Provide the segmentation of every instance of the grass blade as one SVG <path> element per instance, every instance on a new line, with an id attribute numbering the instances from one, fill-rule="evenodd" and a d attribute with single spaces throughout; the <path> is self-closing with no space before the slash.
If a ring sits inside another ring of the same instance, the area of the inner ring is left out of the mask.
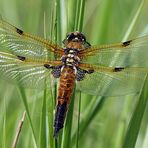
<path id="1" fill-rule="evenodd" d="M 79 142 L 80 132 L 80 120 L 81 106 L 81 93 L 79 92 L 80 93 L 79 98 L 79 102 L 78 100 L 79 104 L 78 110 L 79 108 L 78 113 L 78 119 L 77 132 L 76 144 L 76 148 L 80 147 L 79 146 Z"/>
<path id="2" fill-rule="evenodd" d="M 75 94 L 74 92 L 71 98 L 71 101 L 68 112 L 65 124 L 65 127 L 63 132 L 62 147 L 63 148 L 70 148 L 71 138 L 72 123 L 73 116 L 74 102 L 75 98 Z"/>
<path id="3" fill-rule="evenodd" d="M 28 106 L 27 99 L 24 89 L 20 86 L 18 87 L 20 94 L 20 95 L 22 99 L 26 112 L 29 122 L 32 132 L 33 136 L 33 140 L 35 145 L 36 148 L 37 146 L 37 139 L 36 141 L 37 138 L 36 137 L 34 128 L 32 122 L 29 110 Z"/>
<path id="4" fill-rule="evenodd" d="M 75 96 L 75 92 L 74 90 L 73 95 L 71 99 L 71 102 L 69 107 L 69 111 L 68 112 L 66 121 L 64 130 L 63 135 L 62 144 L 62 148 L 69 148 L 70 146 L 71 136 L 72 124 L 73 114 L 74 104 Z M 72 25 L 70 31 L 73 27 L 75 31 L 76 30 L 82 31 L 80 30 L 82 30 L 83 22 L 84 14 L 85 0 L 81 0 L 79 1 L 77 0 L 76 3 L 77 8 L 76 6 L 75 22 L 74 20 L 73 24 L 75 24 L 75 27 L 73 26 Z M 69 16 L 69 22 L 72 22 L 70 21 L 71 19 Z"/>
<path id="5" fill-rule="evenodd" d="M 138 135 L 140 128 L 140 127 L 143 117 L 144 112 L 148 104 L 148 93 L 147 89 L 148 87 L 148 83 L 145 81 L 138 101 L 132 116 L 129 124 L 128 129 L 126 133 L 125 139 L 123 144 L 123 148 L 135 148 L 135 146 Z M 146 77 L 146 81 L 148 79 L 148 77 Z"/>
<path id="6" fill-rule="evenodd" d="M 76 12 L 75 21 L 76 19 L 75 24 L 75 31 L 78 30 L 78 31 L 82 31 L 83 24 L 84 18 L 85 4 L 85 0 L 77 0 L 77 1 L 76 5 L 77 3 Z"/>
<path id="7" fill-rule="evenodd" d="M 15 137 L 13 141 L 12 148 L 16 148 L 17 144 L 19 140 L 19 138 L 23 125 L 25 118 L 26 113 L 25 110 L 21 119 L 17 128 Z"/>
<path id="8" fill-rule="evenodd" d="M 136 9 L 136 13 L 131 22 L 131 24 L 130 24 L 128 29 L 123 39 L 123 41 L 126 41 L 128 38 L 131 32 L 132 32 L 137 20 L 144 5 L 145 0 L 142 0 L 140 3 L 140 4 L 137 10 Z"/>
<path id="9" fill-rule="evenodd" d="M 63 148 L 68 148 L 70 147 L 71 137 L 72 124 L 73 114 L 74 105 L 75 93 L 76 93 L 75 90 L 74 88 L 74 90 L 71 103 L 70 106 L 70 107 L 67 118 L 64 130 L 64 137 L 62 145 Z M 83 24 L 84 18 L 85 2 L 85 0 L 77 0 L 76 3 L 76 9 L 74 30 L 74 31 L 78 30 L 76 31 L 82 31 Z M 81 101 L 79 103 L 79 115 L 80 115 L 80 111 Z M 79 118 L 80 116 L 78 116 L 78 131 L 79 129 L 79 120 L 80 120 Z M 77 138 L 77 142 L 78 144 L 78 140 Z M 79 99 L 81 99 L 80 97 Z M 79 131 L 78 132 L 79 134 Z"/>
<path id="10" fill-rule="evenodd" d="M 46 114 L 47 110 L 46 107 L 47 109 L 46 104 L 47 104 L 46 97 L 46 88 L 44 91 L 44 95 L 42 103 L 43 103 L 42 106 L 41 120 L 40 129 L 40 137 L 39 135 L 40 139 L 40 147 L 42 148 L 43 147 L 47 147 L 48 135 L 47 137 L 48 129 L 45 127 L 47 127 L 46 124 Z"/>
<path id="11" fill-rule="evenodd" d="M 96 116 L 103 106 L 103 103 L 104 105 L 106 99 L 105 98 L 101 99 L 97 98 L 92 99 L 91 97 L 92 100 L 85 113 L 84 114 L 84 118 L 82 119 L 81 120 L 79 124 L 80 129 L 79 133 L 79 137 L 82 137 L 85 132 L 85 131 L 90 124 L 94 118 Z M 75 131 L 73 136 L 72 137 L 72 142 L 73 144 L 77 136 L 77 131 Z"/>
<path id="12" fill-rule="evenodd" d="M 6 118 L 7 120 L 6 116 L 7 118 L 6 113 L 6 102 L 4 98 L 4 111 L 3 124 L 3 130 L 2 143 L 2 147 L 6 148 L 4 147 L 6 147 Z"/>

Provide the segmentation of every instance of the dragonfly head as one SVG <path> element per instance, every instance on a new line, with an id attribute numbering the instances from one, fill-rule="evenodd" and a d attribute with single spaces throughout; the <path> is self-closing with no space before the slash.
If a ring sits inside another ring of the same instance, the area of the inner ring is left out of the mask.
<path id="1" fill-rule="evenodd" d="M 76 31 L 74 32 L 72 32 L 68 33 L 66 39 L 64 39 L 63 43 L 65 44 L 67 42 L 85 42 L 86 40 L 86 38 L 83 33 Z"/>
<path id="2" fill-rule="evenodd" d="M 81 47 L 87 48 L 91 46 L 86 40 L 86 39 L 85 35 L 81 32 L 77 31 L 73 32 L 71 32 L 67 34 L 66 39 L 63 40 L 64 45 L 67 47 L 69 44 L 69 47 L 77 48 L 75 47 L 79 48 L 83 48 Z"/>

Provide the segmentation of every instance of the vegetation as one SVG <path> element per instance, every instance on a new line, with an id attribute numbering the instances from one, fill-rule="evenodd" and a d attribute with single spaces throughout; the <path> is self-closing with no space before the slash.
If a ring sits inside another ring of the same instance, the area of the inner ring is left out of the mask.
<path id="1" fill-rule="evenodd" d="M 47 147 L 54 148 L 105 148 L 144 148 L 148 147 L 148 119 L 147 115 L 148 111 L 148 90 L 147 92 L 148 84 L 144 83 L 140 94 L 136 94 L 117 97 L 110 97 L 92 96 L 75 91 L 74 92 L 64 128 L 57 139 L 53 139 L 53 123 L 57 85 L 52 82 L 52 89 L 47 89 L 45 85 L 45 90 L 35 90 L 14 85 L 6 81 L 5 82 L 1 76 L 0 81 L 0 129 L 1 133 L 0 138 L 0 147 L 6 148 L 11 146 L 17 133 L 16 131 L 25 110 L 26 112 L 26 116 L 18 140 L 17 147 L 27 148 L 25 147 L 38 147 L 43 148 Z M 0 0 L 0 13 L 5 20 L 29 33 L 38 35 L 54 41 L 61 45 L 66 33 L 76 30 L 84 32 L 89 42 L 93 45 L 108 43 L 118 42 L 139 36 L 148 35 L 148 15 L 147 10 L 148 4 L 148 0 L 117 0 L 98 0 L 46 0 L 28 0 L 24 1 L 14 0 Z"/>

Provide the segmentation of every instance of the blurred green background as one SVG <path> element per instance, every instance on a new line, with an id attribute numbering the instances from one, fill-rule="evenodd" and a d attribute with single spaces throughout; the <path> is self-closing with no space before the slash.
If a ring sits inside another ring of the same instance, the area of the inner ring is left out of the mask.
<path id="1" fill-rule="evenodd" d="M 19 139 L 17 146 L 19 148 L 45 147 L 58 148 L 76 148 L 120 148 L 124 145 L 128 144 L 130 148 L 132 148 L 129 143 L 133 143 L 136 141 L 131 137 L 138 136 L 135 148 L 148 148 L 148 106 L 143 105 L 144 111 L 139 109 L 139 114 L 143 112 L 143 119 L 139 117 L 141 122 L 140 127 L 135 124 L 132 125 L 135 130 L 140 129 L 139 133 L 134 134 L 134 129 L 130 133 L 126 130 L 130 128 L 129 123 L 134 115 L 139 99 L 147 97 L 147 89 L 141 92 L 146 94 L 144 95 L 132 95 L 113 98 L 103 98 L 90 96 L 83 94 L 81 96 L 81 103 L 79 99 L 80 95 L 78 91 L 75 95 L 73 114 L 69 114 L 73 117 L 73 121 L 66 125 L 63 135 L 61 134 L 59 138 L 55 141 L 52 137 L 53 118 L 54 100 L 50 90 L 46 92 L 39 90 L 23 89 L 8 83 L 1 78 L 0 79 L 0 132 L 0 147 L 8 148 L 12 145 L 19 122 L 27 105 L 29 109 L 30 118 L 26 117 Z M 81 23 L 82 29 L 86 36 L 88 41 L 93 45 L 105 43 L 121 42 L 124 38 L 134 38 L 139 36 L 148 35 L 148 0 L 143 1 L 139 0 L 88 0 L 84 1 L 80 0 L 85 7 L 84 12 L 84 17 Z M 0 0 L 0 14 L 3 18 L 3 19 L 25 31 L 42 37 L 46 37 L 61 44 L 61 40 L 63 40 L 67 32 L 74 31 L 76 18 L 75 17 L 79 7 L 78 0 L 63 0 L 59 1 L 49 0 L 27 0 L 23 1 L 17 0 Z M 70 127 L 71 134 L 67 137 L 65 133 L 67 133 L 67 127 Z M 132 139 L 126 140 L 129 134 Z M 134 22 L 133 18 L 137 15 L 136 21 Z M 83 7 L 79 8 L 83 11 Z M 80 124 L 78 122 L 80 116 Z M 132 22 L 134 25 L 130 26 Z M 139 6 L 143 3 L 142 7 Z M 128 28 L 131 26 L 131 30 Z M 79 115 L 79 109 L 81 110 Z"/>

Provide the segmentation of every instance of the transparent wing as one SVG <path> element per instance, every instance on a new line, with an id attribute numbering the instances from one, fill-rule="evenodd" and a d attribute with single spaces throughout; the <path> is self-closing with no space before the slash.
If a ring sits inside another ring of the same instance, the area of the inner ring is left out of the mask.
<path id="1" fill-rule="evenodd" d="M 148 73 L 148 68 L 140 68 L 136 67 L 130 68 L 114 68 L 110 67 L 96 66 L 85 64 L 80 64 L 80 68 L 88 70 L 89 69 L 94 70 L 94 73 L 88 74 L 86 74 L 84 79 L 81 81 L 77 82 L 77 86 L 79 90 L 85 93 L 93 95 L 108 96 L 117 96 L 126 95 L 131 93 L 134 94 L 139 92 L 141 87 L 142 86 L 146 76 Z"/>
<path id="2" fill-rule="evenodd" d="M 8 81 L 16 82 L 22 85 L 23 86 L 31 88 L 43 88 L 45 85 L 45 80 L 47 77 L 49 83 L 50 80 L 50 76 L 51 70 L 50 66 L 56 66 L 61 64 L 61 62 L 59 61 L 51 61 L 34 59 L 18 56 L 11 54 L 3 52 L 0 52 L 0 73 L 1 77 L 2 77 Z"/>
<path id="3" fill-rule="evenodd" d="M 63 53 L 63 49 L 57 45 L 52 43 L 52 42 L 29 34 L 24 32 L 1 19 L 0 20 L 0 44 L 12 50 L 10 51 L 14 54 L 26 57 L 34 58 L 39 59 L 43 59 L 47 58 L 51 60 L 54 58 L 53 54 L 60 55 L 60 57 Z"/>
<path id="4" fill-rule="evenodd" d="M 118 66 L 123 67 L 129 67 L 127 66 L 134 67 L 136 66 L 141 67 L 148 67 L 148 36 L 144 36 L 146 37 L 142 37 L 117 44 L 105 45 L 95 47 L 91 47 L 87 49 L 80 51 L 80 55 L 83 59 L 82 60 L 83 63 L 98 64 L 105 66 L 109 66 L 116 67 Z"/>

